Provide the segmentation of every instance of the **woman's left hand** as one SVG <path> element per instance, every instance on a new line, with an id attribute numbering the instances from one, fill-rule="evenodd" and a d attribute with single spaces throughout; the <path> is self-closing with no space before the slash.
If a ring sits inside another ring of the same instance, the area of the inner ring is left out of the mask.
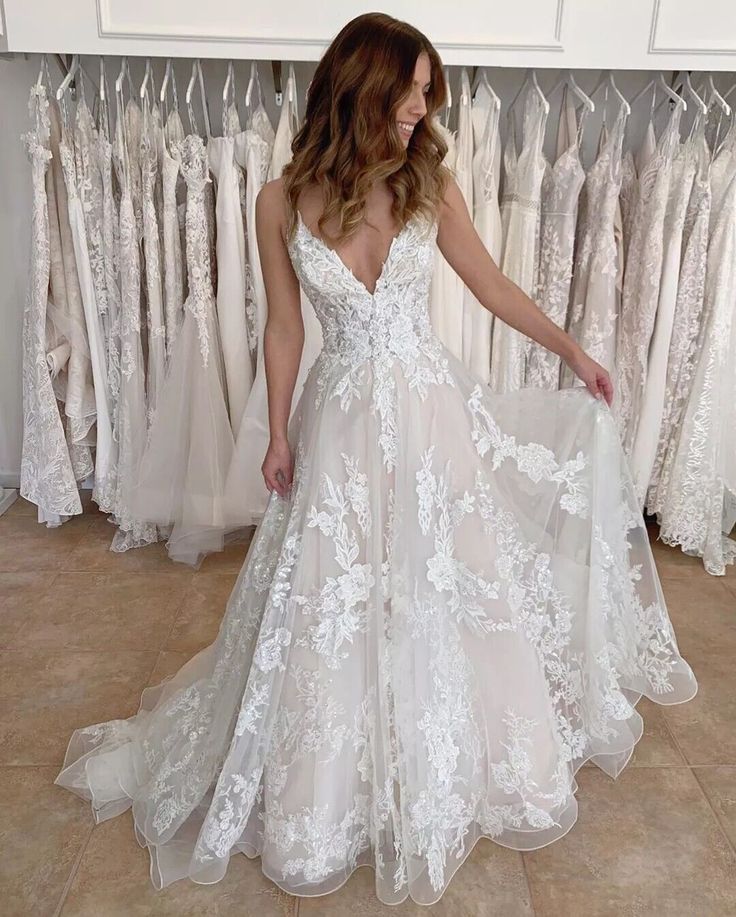
<path id="1" fill-rule="evenodd" d="M 604 398 L 610 408 L 613 398 L 613 385 L 606 369 L 586 354 L 581 348 L 577 348 L 576 352 L 570 359 L 566 361 L 572 370 L 585 384 L 588 390 L 597 398 Z"/>

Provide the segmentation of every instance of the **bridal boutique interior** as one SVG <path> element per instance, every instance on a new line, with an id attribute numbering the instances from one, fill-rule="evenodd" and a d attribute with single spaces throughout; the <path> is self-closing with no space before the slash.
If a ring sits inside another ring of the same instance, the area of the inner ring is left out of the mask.
<path id="1" fill-rule="evenodd" d="M 196 18 L 162 27 L 114 3 L 100 6 L 93 31 L 88 3 L 72 3 L 72 23 L 31 37 L 28 14 L 6 1 L 0 83 L 3 116 L 0 236 L 3 334 L 0 403 L 0 615 L 5 879 L 12 914 L 387 914 L 373 892 L 370 870 L 359 869 L 336 894 L 300 900 L 276 889 L 246 857 L 237 857 L 225 879 L 209 888 L 178 883 L 156 894 L 147 884 L 147 864 L 124 818 L 93 827 L 87 808 L 52 785 L 70 730 L 134 709 L 142 687 L 158 684 L 212 639 L 268 498 L 259 468 L 269 438 L 262 339 L 267 305 L 253 225 L 256 195 L 287 164 L 320 47 L 347 17 L 338 14 L 314 34 L 298 17 L 287 40 L 252 38 L 230 43 Z M 403 3 L 390 12 L 426 28 L 443 57 L 450 100 L 435 120 L 478 233 L 501 268 L 610 372 L 618 393 L 612 410 L 630 465 L 679 644 L 699 678 L 699 695 L 684 708 L 640 704 L 646 728 L 628 769 L 615 781 L 587 766 L 578 775 L 581 818 L 569 835 L 548 848 L 519 854 L 482 839 L 462 868 L 465 878 L 428 909 L 440 914 L 731 914 L 736 908 L 736 720 L 733 666 L 736 634 L 736 385 L 736 17 L 721 3 L 704 4 L 695 33 L 682 4 L 655 3 L 635 20 L 638 43 L 618 45 L 603 12 L 595 22 L 574 4 L 526 3 L 537 19 L 533 28 L 507 12 L 507 39 L 485 42 Z M 495 392 L 570 387 L 577 381 L 558 359 L 487 313 L 438 254 L 430 298 L 432 326 L 446 347 Z M 320 325 L 304 295 L 305 344 L 294 401 L 322 344 Z M 222 3 L 217 27 L 231 27 L 238 15 Z M 417 913 L 420 906 L 404 902 L 394 912 Z"/>

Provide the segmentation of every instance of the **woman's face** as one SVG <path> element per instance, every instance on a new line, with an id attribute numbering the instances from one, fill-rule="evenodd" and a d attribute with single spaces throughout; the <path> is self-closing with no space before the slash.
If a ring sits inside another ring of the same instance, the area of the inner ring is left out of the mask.
<path id="1" fill-rule="evenodd" d="M 426 52 L 422 52 L 417 59 L 414 71 L 412 89 L 399 105 L 395 115 L 399 134 L 405 147 L 409 144 L 415 126 L 426 113 L 426 95 L 430 87 L 430 60 Z"/>

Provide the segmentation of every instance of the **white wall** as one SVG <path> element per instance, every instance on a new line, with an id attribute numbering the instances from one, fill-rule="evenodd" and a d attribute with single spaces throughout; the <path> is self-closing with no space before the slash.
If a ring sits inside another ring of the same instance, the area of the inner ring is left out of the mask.
<path id="1" fill-rule="evenodd" d="M 21 371 L 21 338 L 30 236 L 30 171 L 20 136 L 28 127 L 27 105 L 28 91 L 37 74 L 37 58 L 27 59 L 18 54 L 13 61 L 0 59 L 0 487 L 5 483 L 16 485 L 19 472 L 22 430 Z"/>

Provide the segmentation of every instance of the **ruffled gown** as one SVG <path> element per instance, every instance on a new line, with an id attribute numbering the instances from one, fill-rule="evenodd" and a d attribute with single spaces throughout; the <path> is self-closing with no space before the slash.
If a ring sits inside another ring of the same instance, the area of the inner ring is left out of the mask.
<path id="1" fill-rule="evenodd" d="M 145 691 L 137 715 L 76 730 L 56 782 L 89 800 L 98 822 L 132 807 L 137 840 L 150 850 L 153 882 L 158 888 L 185 876 L 204 884 L 222 879 L 232 854 L 260 855 L 263 871 L 286 892 L 309 897 L 334 891 L 363 863 L 374 867 L 377 896 L 385 903 L 435 903 L 481 835 L 514 849 L 531 850 L 563 837 L 577 819 L 575 772 L 589 759 L 615 777 L 627 762 L 644 726 L 635 706 L 643 694 L 662 705 L 686 701 L 696 693 L 696 680 L 678 648 L 612 414 L 584 389 L 494 394 L 440 343 L 429 322 L 429 287 L 436 254 L 436 223 L 415 215 L 395 238 L 373 292 L 300 219 L 289 245 L 292 264 L 323 326 L 324 348 L 311 369 L 288 432 L 295 456 L 294 483 L 287 499 L 273 492 L 229 601 L 217 638 L 168 680 Z"/>

